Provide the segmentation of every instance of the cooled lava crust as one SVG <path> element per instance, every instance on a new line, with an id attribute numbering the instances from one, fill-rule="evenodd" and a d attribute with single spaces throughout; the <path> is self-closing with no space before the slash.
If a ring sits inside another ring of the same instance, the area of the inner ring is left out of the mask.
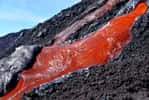
<path id="1" fill-rule="evenodd" d="M 133 37 L 131 41 L 123 50 L 120 56 L 107 64 L 100 66 L 92 66 L 87 69 L 85 69 L 71 73 L 63 78 L 43 85 L 33 89 L 29 92 L 25 93 L 21 100 L 148 100 L 149 98 L 149 78 L 148 80 L 149 74 L 149 28 L 148 30 L 149 22 L 149 9 L 145 14 L 139 17 L 134 24 L 132 29 Z M 31 29 L 26 29 L 16 33 L 10 34 L 4 37 L 0 37 L 0 50 L 1 48 L 0 57 L 1 59 L 8 56 L 14 52 L 15 48 L 24 45 L 32 45 L 34 44 L 42 46 L 48 45 L 49 47 L 53 42 L 54 36 L 76 21 L 80 19 L 84 16 L 102 6 L 106 3 L 107 0 L 99 0 L 103 2 L 100 2 L 97 0 L 84 0 L 70 8 L 64 10 L 60 13 L 56 15 L 52 18 L 43 23 L 42 23 Z M 93 32 L 102 26 L 111 19 L 115 17 L 129 12 L 132 10 L 132 6 L 130 2 L 134 1 L 138 2 L 142 0 L 120 0 L 118 3 L 96 20 L 86 24 L 73 34 L 69 36 L 68 41 L 71 40 L 71 41 L 82 38 L 87 35 Z M 12 78 L 17 81 L 17 76 Z M 32 59 L 30 63 L 35 63 Z M 2 96 L 4 93 L 4 91 L 1 91 Z M 149 0 L 145 1 L 149 4 Z M 18 83 L 15 80 L 14 84 Z M 8 85 L 7 88 L 11 88 Z M 8 42 L 8 44 L 4 43 Z"/>

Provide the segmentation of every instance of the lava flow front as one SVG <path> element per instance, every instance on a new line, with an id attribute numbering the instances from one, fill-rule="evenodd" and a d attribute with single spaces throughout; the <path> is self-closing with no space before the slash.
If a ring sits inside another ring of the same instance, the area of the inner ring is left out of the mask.
<path id="1" fill-rule="evenodd" d="M 15 89 L 11 91 L 11 92 L 0 98 L 0 100 L 18 100 L 23 94 L 24 93 L 39 85 L 53 80 L 61 76 L 73 71 L 90 66 L 95 65 L 101 65 L 106 63 L 110 60 L 116 57 L 121 53 L 122 49 L 131 39 L 131 29 L 134 22 L 136 18 L 137 17 L 145 13 L 145 12 L 147 8 L 146 4 L 144 2 L 140 2 L 135 9 L 131 12 L 122 16 L 118 17 L 115 18 L 111 20 L 105 25 L 94 33 L 83 39 L 75 42 L 71 44 L 58 46 L 59 45 L 54 45 L 50 47 L 43 47 L 41 51 L 36 58 L 36 62 L 34 64 L 31 69 L 24 71 L 19 74 L 20 76 L 18 84 Z"/>

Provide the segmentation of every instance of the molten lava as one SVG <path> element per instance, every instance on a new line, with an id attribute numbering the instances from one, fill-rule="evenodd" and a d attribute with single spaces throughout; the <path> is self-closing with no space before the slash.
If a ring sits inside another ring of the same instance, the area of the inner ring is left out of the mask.
<path id="1" fill-rule="evenodd" d="M 37 86 L 46 82 L 52 81 L 53 80 L 63 75 L 76 70 L 90 66 L 97 65 L 101 65 L 106 63 L 110 60 L 116 57 L 121 53 L 122 49 L 131 39 L 131 29 L 134 22 L 136 18 L 137 17 L 145 13 L 145 12 L 147 8 L 146 3 L 142 2 L 137 5 L 137 6 L 133 11 L 129 13 L 119 17 L 117 17 L 111 20 L 105 25 L 94 33 L 83 39 L 75 42 L 71 44 L 58 46 L 59 45 L 54 45 L 50 47 L 46 47 L 42 48 L 42 51 L 38 54 L 36 62 L 34 64 L 31 69 L 24 71 L 19 74 L 20 78 L 18 84 L 14 90 L 7 94 L 3 97 L 0 98 L 0 100 L 18 100 L 23 94 L 24 93 Z"/>

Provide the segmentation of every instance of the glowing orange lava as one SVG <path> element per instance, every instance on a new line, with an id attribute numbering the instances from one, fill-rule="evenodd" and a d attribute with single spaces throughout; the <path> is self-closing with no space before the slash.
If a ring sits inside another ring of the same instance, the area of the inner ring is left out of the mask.
<path id="1" fill-rule="evenodd" d="M 26 92 L 35 87 L 46 82 L 48 82 L 54 80 L 54 79 L 73 71 L 90 66 L 95 65 L 101 65 L 106 63 L 110 60 L 116 57 L 121 53 L 122 49 L 131 39 L 131 28 L 136 18 L 137 17 L 145 13 L 145 12 L 147 8 L 146 3 L 142 2 L 137 5 L 137 6 L 133 11 L 129 13 L 119 17 L 117 17 L 111 20 L 105 25 L 94 33 L 83 39 L 75 42 L 71 44 L 58 46 L 54 45 L 50 47 L 46 47 L 42 48 L 42 51 L 38 54 L 36 62 L 34 64 L 31 69 L 24 71 L 23 72 L 18 75 L 20 75 L 20 79 L 16 88 L 9 93 L 4 96 L 0 98 L 0 100 L 18 100 L 22 96 L 24 92 Z"/>

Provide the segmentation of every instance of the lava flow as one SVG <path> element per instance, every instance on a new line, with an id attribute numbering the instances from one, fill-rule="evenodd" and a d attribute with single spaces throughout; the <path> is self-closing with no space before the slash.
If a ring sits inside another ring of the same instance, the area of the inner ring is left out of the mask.
<path id="1" fill-rule="evenodd" d="M 94 33 L 83 39 L 75 42 L 71 44 L 58 46 L 59 45 L 54 45 L 50 47 L 44 47 L 38 55 L 34 64 L 31 69 L 24 71 L 19 74 L 20 78 L 18 84 L 15 89 L 11 91 L 11 92 L 0 98 L 0 100 L 18 100 L 23 94 L 24 93 L 37 86 L 46 82 L 52 81 L 53 80 L 61 76 L 73 71 L 90 66 L 95 65 L 101 65 L 106 63 L 110 60 L 116 57 L 121 53 L 122 49 L 131 39 L 131 29 L 134 22 L 136 18 L 137 17 L 145 13 L 147 7 L 145 3 L 146 2 L 140 2 L 135 9 L 131 12 L 122 16 L 117 17 L 111 20 L 105 25 Z"/>

